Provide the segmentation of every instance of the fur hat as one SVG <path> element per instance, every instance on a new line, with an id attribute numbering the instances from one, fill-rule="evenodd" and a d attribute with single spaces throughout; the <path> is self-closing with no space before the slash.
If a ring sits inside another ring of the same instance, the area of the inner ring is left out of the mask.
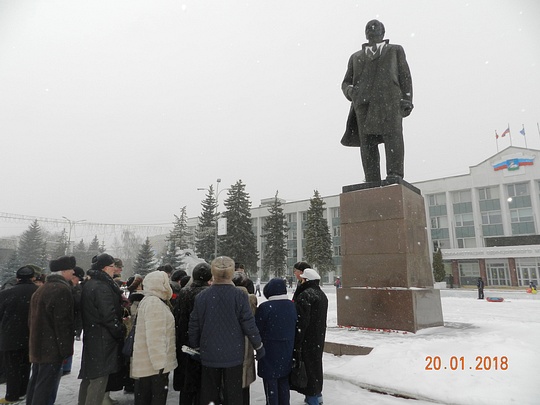
<path id="1" fill-rule="evenodd" d="M 81 281 L 83 280 L 85 276 L 85 272 L 81 267 L 77 266 L 75 266 L 74 270 L 75 274 Z"/>
<path id="2" fill-rule="evenodd" d="M 141 275 L 137 274 L 136 275 L 129 277 L 126 283 L 127 288 L 130 293 L 136 291 L 139 286 L 142 282 L 143 281 L 143 277 Z"/>
<path id="3" fill-rule="evenodd" d="M 245 273 L 241 271 L 235 271 L 232 279 L 233 283 L 237 286 L 241 286 L 246 287 L 247 283 L 247 277 Z"/>
<path id="4" fill-rule="evenodd" d="M 49 263 L 50 271 L 52 272 L 56 272 L 66 270 L 71 270 L 75 268 L 76 266 L 76 260 L 74 256 L 62 256 L 55 260 L 51 260 Z"/>
<path id="5" fill-rule="evenodd" d="M 308 268 L 303 271 L 303 273 L 299 276 L 302 278 L 309 280 L 320 280 L 320 276 L 314 269 Z"/>
<path id="6" fill-rule="evenodd" d="M 264 296 L 268 299 L 273 296 L 280 295 L 287 295 L 287 289 L 285 281 L 281 278 L 273 278 L 267 283 L 263 289 Z"/>
<path id="7" fill-rule="evenodd" d="M 220 256 L 213 260 L 211 264 L 211 272 L 213 276 L 215 281 L 221 280 L 222 281 L 231 281 L 235 270 L 235 263 L 230 257 L 224 256 Z"/>
<path id="8" fill-rule="evenodd" d="M 35 272 L 33 268 L 28 266 L 24 266 L 20 268 L 19 268 L 16 273 L 16 278 L 19 279 L 30 279 L 34 277 L 35 276 Z"/>
<path id="9" fill-rule="evenodd" d="M 117 258 L 115 258 L 114 261 L 116 267 L 118 268 L 122 268 L 124 267 L 123 265 L 123 261 L 121 259 Z"/>
<path id="10" fill-rule="evenodd" d="M 94 256 L 92 259 L 92 269 L 95 270 L 103 270 L 103 268 L 109 266 L 114 265 L 115 261 L 114 257 L 108 254 L 104 253 L 102 253 L 102 254 Z"/>
<path id="11" fill-rule="evenodd" d="M 171 275 L 174 270 L 174 269 L 171 264 L 166 264 L 161 266 L 160 265 L 157 269 L 158 271 L 162 271 L 168 274 L 169 275 Z"/>
<path id="12" fill-rule="evenodd" d="M 212 273 L 210 265 L 207 263 L 199 263 L 193 268 L 192 275 L 194 280 L 199 280 L 204 282 L 208 282 L 212 277 Z"/>

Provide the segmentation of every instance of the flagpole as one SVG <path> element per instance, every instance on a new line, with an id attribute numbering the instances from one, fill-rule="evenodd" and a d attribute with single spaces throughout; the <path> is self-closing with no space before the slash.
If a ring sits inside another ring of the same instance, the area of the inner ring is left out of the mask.
<path id="1" fill-rule="evenodd" d="M 512 138 L 510 129 L 509 124 L 509 122 L 507 127 L 509 132 L 510 142 L 510 143 L 512 147 Z"/>
<path id="2" fill-rule="evenodd" d="M 526 133 L 524 128 L 524 124 L 522 124 L 522 133 L 524 137 L 525 142 L 525 146 L 527 150 L 528 149 L 526 137 Z"/>
<path id="3" fill-rule="evenodd" d="M 499 152 L 498 141 L 498 135 L 496 129 L 495 131 L 496 143 L 497 153 Z M 540 131 L 540 129 L 538 130 Z M 538 133 L 540 134 L 540 132 Z"/>

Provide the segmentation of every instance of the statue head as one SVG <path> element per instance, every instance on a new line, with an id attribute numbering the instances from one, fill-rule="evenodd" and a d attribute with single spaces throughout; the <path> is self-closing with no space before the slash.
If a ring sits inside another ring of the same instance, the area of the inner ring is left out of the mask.
<path id="1" fill-rule="evenodd" d="M 366 39 L 367 39 L 369 43 L 373 44 L 382 42 L 385 34 L 385 29 L 384 24 L 377 20 L 372 20 L 367 23 L 365 30 Z"/>

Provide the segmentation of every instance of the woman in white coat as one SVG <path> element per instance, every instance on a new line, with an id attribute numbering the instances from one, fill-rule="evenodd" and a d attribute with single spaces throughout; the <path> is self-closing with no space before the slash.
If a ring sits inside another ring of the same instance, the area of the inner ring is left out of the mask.
<path id="1" fill-rule="evenodd" d="M 136 328 L 134 342 L 133 357 L 131 361 L 131 375 L 135 380 L 135 405 L 166 405 L 169 381 L 169 373 L 177 367 L 175 337 L 175 322 L 173 314 L 166 302 L 172 297 L 172 291 L 167 274 L 161 271 L 154 271 L 145 276 L 143 283 L 145 296 L 140 303 L 137 311 Z"/>

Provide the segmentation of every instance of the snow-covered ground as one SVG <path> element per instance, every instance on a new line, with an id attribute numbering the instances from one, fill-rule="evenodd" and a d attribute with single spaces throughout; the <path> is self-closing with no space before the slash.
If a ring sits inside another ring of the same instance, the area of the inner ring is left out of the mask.
<path id="1" fill-rule="evenodd" d="M 476 290 L 441 290 L 445 326 L 423 330 L 415 333 L 353 331 L 337 327 L 335 288 L 323 287 L 329 298 L 327 341 L 338 342 L 373 347 L 373 351 L 367 356 L 344 356 L 324 355 L 325 379 L 323 394 L 325 405 L 344 404 L 365 404 L 384 405 L 441 403 L 471 405 L 480 404 L 523 405 L 540 403 L 537 351 L 540 345 L 540 295 L 533 295 L 517 290 L 506 291 L 486 290 L 485 296 L 505 297 L 504 303 L 493 303 L 476 299 Z M 79 382 L 77 378 L 82 342 L 75 342 L 75 356 L 73 372 L 62 378 L 56 405 L 76 405 Z M 251 387 L 251 404 L 265 404 L 261 380 L 259 378 Z M 110 395 L 124 405 L 133 404 L 133 395 L 115 392 Z M 291 405 L 302 405 L 303 397 L 293 391 L 291 398 Z M 170 391 L 167 404 L 178 404 L 178 392 Z M 419 399 L 413 400 L 369 391 L 369 389 Z M 5 384 L 0 389 L 0 398 L 5 394 Z"/>

